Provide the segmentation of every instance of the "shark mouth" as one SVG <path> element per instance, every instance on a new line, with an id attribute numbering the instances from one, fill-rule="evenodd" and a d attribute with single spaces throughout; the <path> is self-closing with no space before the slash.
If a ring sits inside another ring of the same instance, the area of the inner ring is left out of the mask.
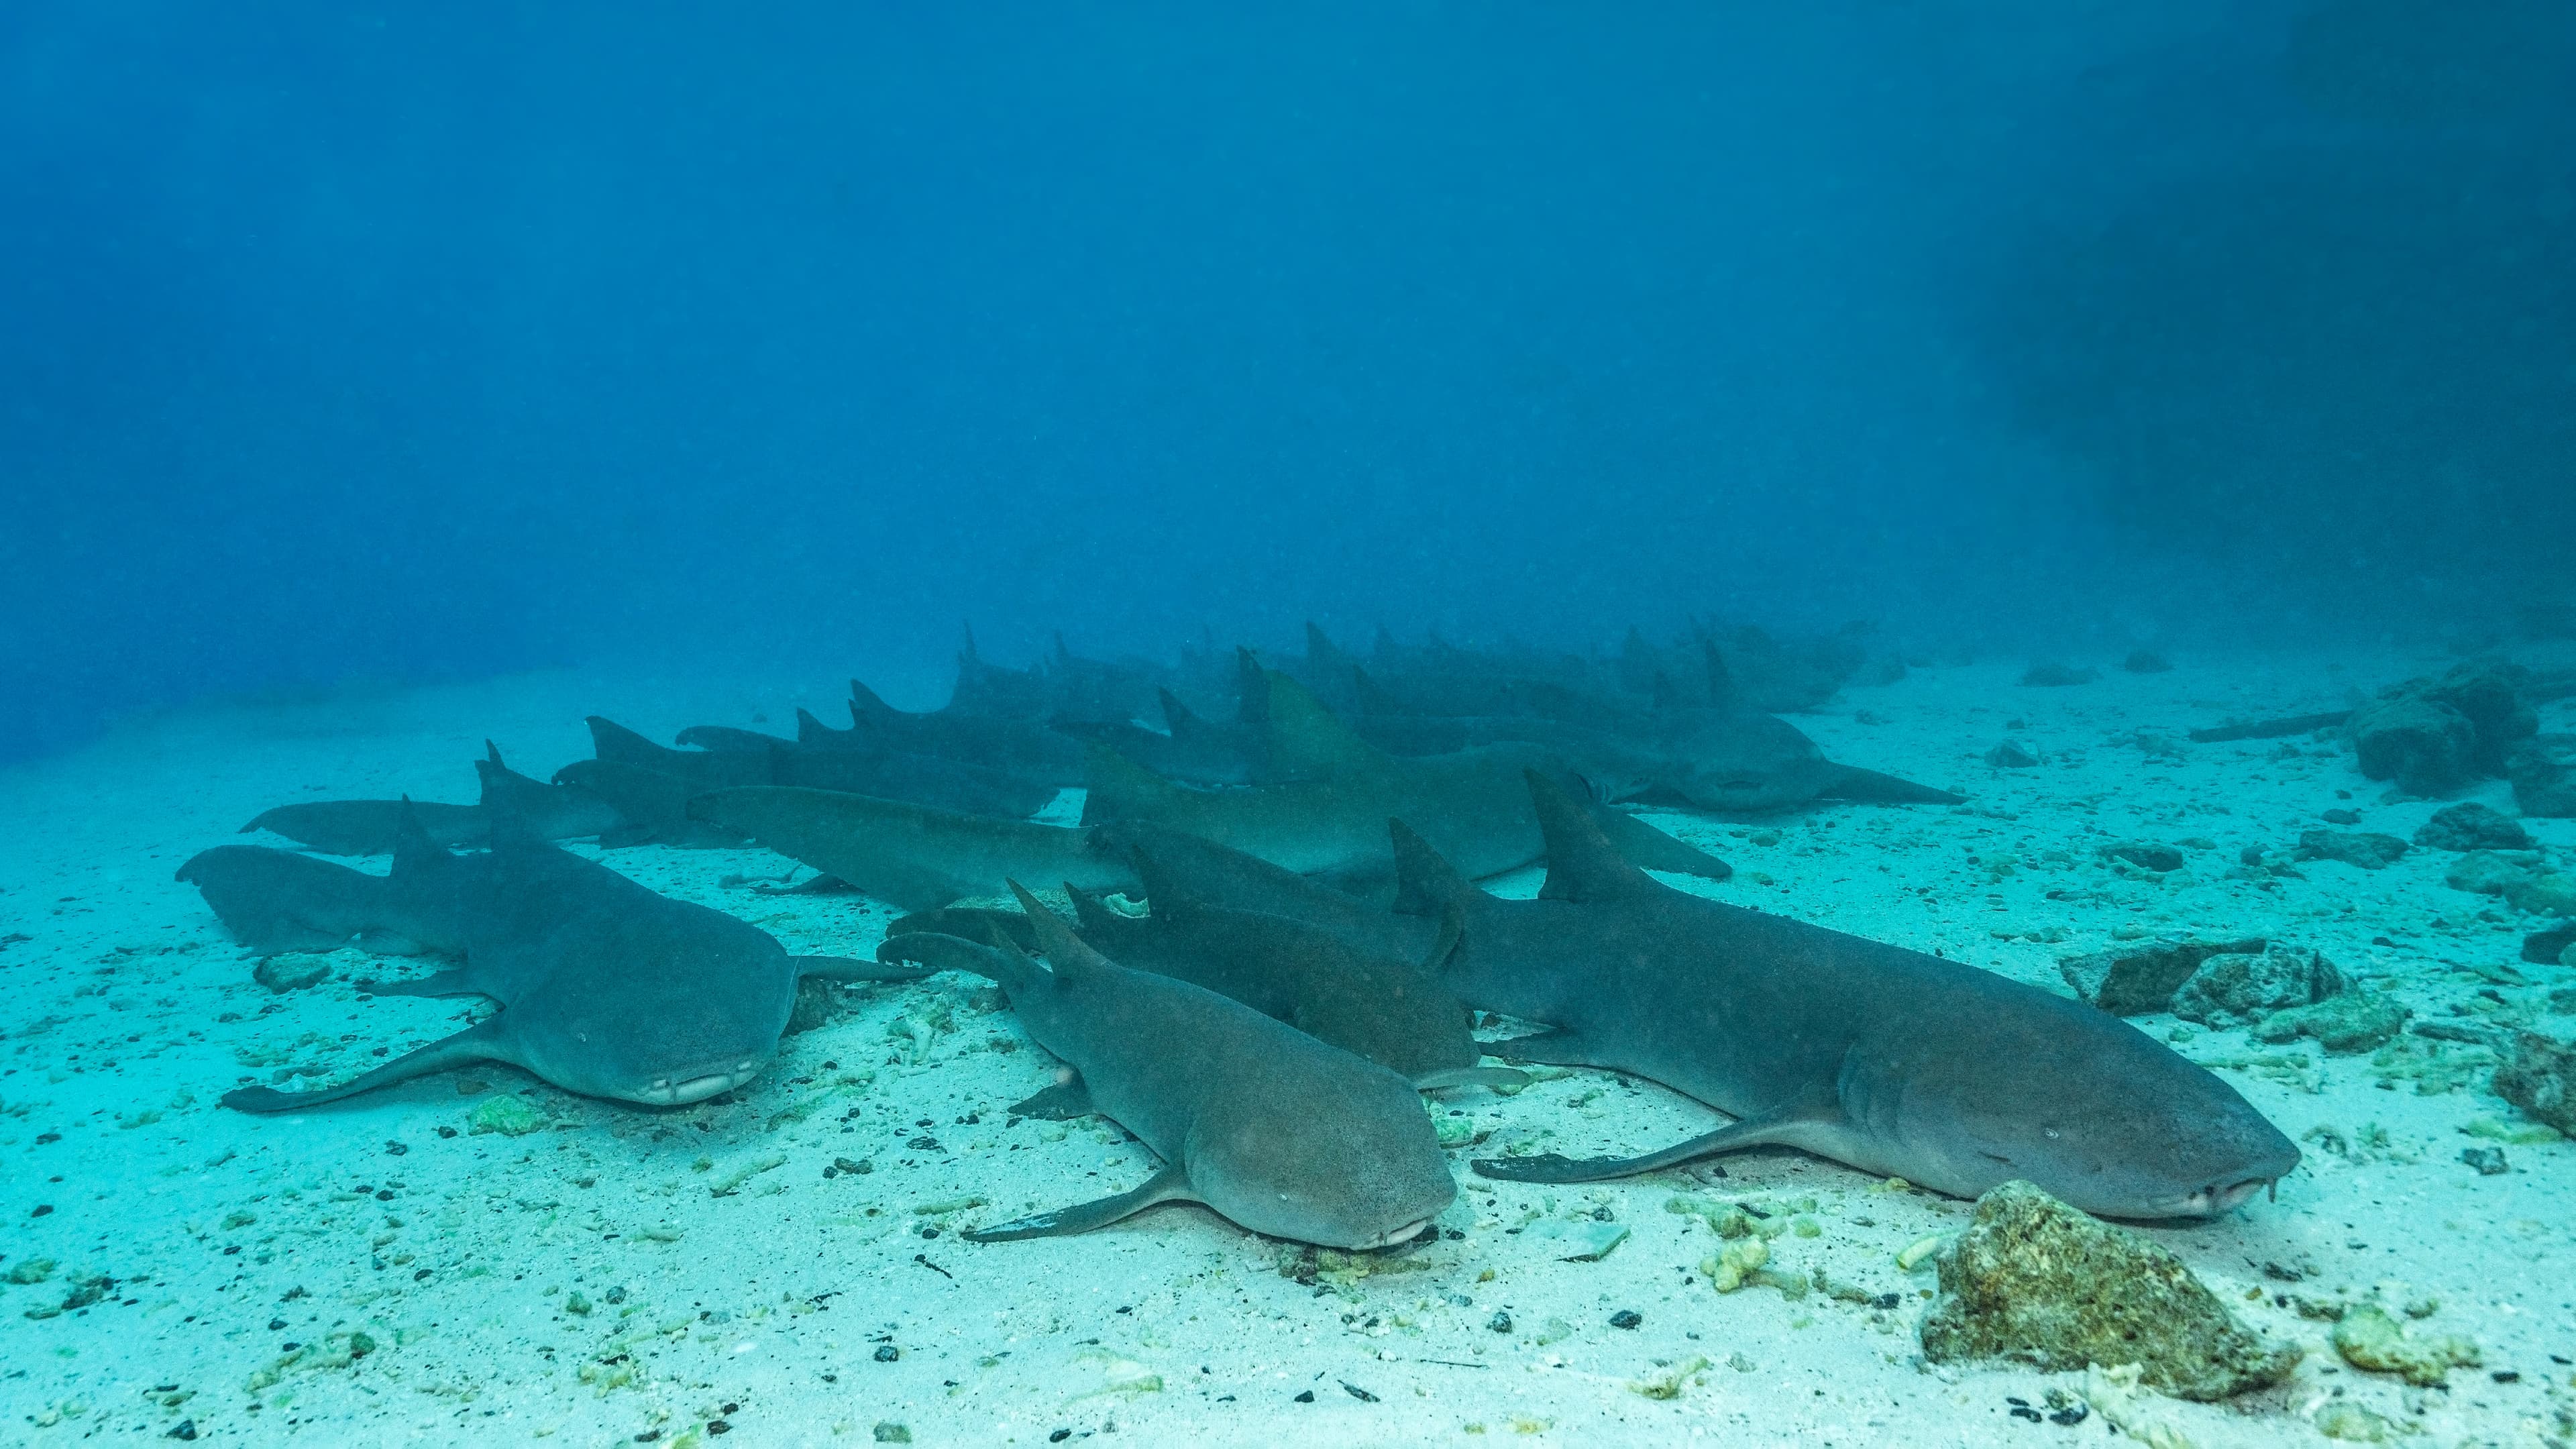
<path id="1" fill-rule="evenodd" d="M 1355 1245 L 1353 1250 L 1365 1250 L 1389 1247 L 1404 1243 L 1418 1236 L 1433 1220 L 1427 1217 L 1412 1222 Z"/>
<path id="2" fill-rule="evenodd" d="M 747 1059 L 738 1063 L 695 1074 L 660 1077 L 633 1095 L 633 1099 L 649 1105 L 678 1106 L 702 1101 L 742 1085 L 758 1073 L 760 1062 L 756 1059 Z"/>
<path id="3" fill-rule="evenodd" d="M 2270 1177 L 2255 1177 L 2222 1186 L 2212 1186 L 2193 1192 L 2176 1204 L 2171 1215 L 2177 1217 L 2216 1217 L 2251 1199 L 2257 1192 L 2268 1187 L 2277 1194 L 2277 1179 Z"/>

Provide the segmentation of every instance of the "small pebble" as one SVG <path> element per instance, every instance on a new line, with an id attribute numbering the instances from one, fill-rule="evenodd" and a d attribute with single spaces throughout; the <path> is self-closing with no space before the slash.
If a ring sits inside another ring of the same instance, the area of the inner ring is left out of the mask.
<path id="1" fill-rule="evenodd" d="M 1311 1404 L 1315 1402 L 1316 1397 L 1313 1391 L 1309 1389 L 1300 1392 L 1293 1397 L 1295 1402 L 1307 1404 Z"/>
<path id="2" fill-rule="evenodd" d="M 1623 1309 L 1616 1312 L 1609 1319 L 1610 1326 L 1620 1329 L 1636 1329 L 1642 1322 L 1642 1316 L 1634 1310 Z"/>
<path id="3" fill-rule="evenodd" d="M 889 1363 L 897 1361 L 900 1357 L 900 1350 L 896 1345 L 889 1343 L 880 1345 L 874 1351 L 874 1360 L 881 1363 Z"/>
<path id="4" fill-rule="evenodd" d="M 1513 1321 L 1507 1312 L 1497 1311 L 1489 1320 L 1486 1326 L 1490 1330 L 1497 1333 L 1508 1334 L 1513 1331 Z"/>

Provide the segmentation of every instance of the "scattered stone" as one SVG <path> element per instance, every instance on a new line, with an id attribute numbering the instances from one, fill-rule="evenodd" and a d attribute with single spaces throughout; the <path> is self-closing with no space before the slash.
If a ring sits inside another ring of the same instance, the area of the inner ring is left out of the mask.
<path id="1" fill-rule="evenodd" d="M 2259 1020 L 2279 1011 L 2313 1005 L 2341 993 L 2346 985 L 2336 968 L 2317 951 L 2270 945 L 2259 954 L 2230 952 L 2210 955 L 2173 994 L 2171 1010 L 2179 1017 L 2222 1029 Z"/>
<path id="2" fill-rule="evenodd" d="M 2256 1039 L 2271 1044 L 2283 1044 L 2303 1036 L 2315 1039 L 2328 1054 L 2345 1055 L 2374 1050 L 2395 1038 L 2404 1028 L 2410 1012 L 2404 1005 L 2381 993 L 2355 989 L 2339 992 L 2313 1004 L 2281 1010 L 2262 1020 L 2252 1031 Z"/>
<path id="3" fill-rule="evenodd" d="M 2062 976 L 2081 999 L 2122 1017 L 2160 1012 L 2171 1008 L 2174 992 L 2212 955 L 2261 953 L 2268 943 L 2259 937 L 2227 942 L 2164 938 L 2061 959 L 2059 966 Z"/>
<path id="4" fill-rule="evenodd" d="M 1630 1330 L 1638 1328 L 1642 1322 L 1642 1315 L 1633 1310 L 1623 1309 L 1612 1314 L 1609 1319 L 1609 1325 L 1617 1329 Z"/>
<path id="5" fill-rule="evenodd" d="M 1571 1222 L 1547 1221 L 1532 1225 L 1528 1236 L 1551 1242 L 1550 1255 L 1563 1261 L 1592 1262 L 1604 1258 L 1630 1235 L 1626 1225 L 1587 1218 Z"/>
<path id="6" fill-rule="evenodd" d="M 505 1093 L 487 1099 L 478 1106 L 468 1119 L 471 1134 L 497 1133 L 514 1137 L 542 1130 L 550 1124 L 544 1113 L 515 1093 Z"/>
<path id="7" fill-rule="evenodd" d="M 1496 1311 L 1485 1325 L 1490 1331 L 1501 1334 L 1510 1334 L 1513 1330 L 1513 1321 L 1507 1311 Z"/>
<path id="8" fill-rule="evenodd" d="M 2445 882 L 2453 888 L 2485 895 L 2503 896 L 2517 884 L 2541 873 L 2542 859 L 2537 853 L 2480 850 L 2465 853 L 2446 871 Z"/>
<path id="9" fill-rule="evenodd" d="M 2362 775 L 2371 780 L 2393 780 L 2410 795 L 2438 795 L 2471 782 L 2477 749 L 2476 729 L 2468 717 L 2449 705 L 2404 694 L 2377 700 L 2355 709 L 2347 722 Z"/>
<path id="10" fill-rule="evenodd" d="M 1988 765 L 1999 768 L 2029 768 L 2040 764 L 2039 758 L 2034 752 L 2017 742 L 2007 738 L 1985 753 L 1984 760 Z"/>
<path id="11" fill-rule="evenodd" d="M 2349 1400 L 2334 1399 L 2327 1402 L 2316 1410 L 2310 1421 L 2322 1437 L 2343 1442 L 2382 1443 L 2398 1437 L 2401 1431 L 2385 1417 Z"/>
<path id="12" fill-rule="evenodd" d="M 2299 845 L 2301 858 L 2341 861 L 2366 870 L 2380 869 L 2405 855 L 2410 848 L 2406 842 L 2396 837 L 2373 832 L 2354 832 L 2334 830 L 2310 830 L 2301 833 Z"/>
<path id="13" fill-rule="evenodd" d="M 2358 811 L 2341 807 L 2324 810 L 2319 817 L 2329 824 L 2346 826 L 2359 824 L 2363 817 Z"/>
<path id="14" fill-rule="evenodd" d="M 2023 686 L 2052 687 L 2063 687 L 2087 684 L 2099 678 L 2098 670 L 2078 669 L 2059 662 L 2036 663 L 2026 670 L 2020 681 Z"/>
<path id="15" fill-rule="evenodd" d="M 891 1421 L 880 1421 L 872 1427 L 872 1436 L 875 1443 L 913 1443 L 912 1434 L 906 1425 Z"/>
<path id="16" fill-rule="evenodd" d="M 2125 671 L 2140 674 L 2169 672 L 2173 667 L 2166 657 L 2154 650 L 2142 649 L 2131 652 L 2122 663 Z"/>
<path id="17" fill-rule="evenodd" d="M 2483 804 L 2466 802 L 2440 809 L 2413 837 L 2413 843 L 2428 848 L 2462 852 L 2484 849 L 2528 850 L 2535 844 L 2526 830 L 2514 820 Z"/>
<path id="18" fill-rule="evenodd" d="M 2139 1364 L 2141 1382 L 2179 1397 L 2209 1402 L 2285 1380 L 2301 1355 L 2297 1348 L 2269 1344 L 2249 1330 L 2168 1250 L 2067 1206 L 2025 1181 L 1996 1186 L 1976 1202 L 1972 1222 L 1937 1255 L 1940 1295 L 1920 1329 L 1924 1356 L 1934 1362 L 2001 1357 L 2030 1363 L 2045 1371 L 2078 1371 L 2099 1363 Z"/>
<path id="19" fill-rule="evenodd" d="M 2477 1171 L 2482 1176 L 2504 1175 L 2511 1170 L 2506 1155 L 2501 1147 L 2472 1147 L 2461 1150 L 2459 1161 Z"/>
<path id="20" fill-rule="evenodd" d="M 2348 1308 L 2331 1332 L 2331 1342 L 2344 1361 L 2365 1371 L 2398 1374 L 2411 1384 L 2428 1387 L 2444 1385 L 2448 1368 L 2478 1366 L 2482 1356 L 2475 1342 L 2455 1334 L 2413 1336 L 2375 1302 Z"/>
<path id="21" fill-rule="evenodd" d="M 2145 841 L 2120 841 L 2101 848 L 2100 854 L 2106 858 L 2119 860 L 2142 869 L 2162 873 L 2181 869 L 2185 861 L 2181 851 L 2171 846 Z"/>
<path id="22" fill-rule="evenodd" d="M 2480 774 L 2502 774 L 2505 760 L 2519 743 L 2538 734 L 2537 712 L 2522 696 L 2532 677 L 2528 669 L 2496 659 L 2472 661 L 2452 668 L 2438 681 L 2417 685 L 2423 697 L 2456 710 L 2471 722 L 2477 742 L 2472 763 Z"/>
<path id="23" fill-rule="evenodd" d="M 2576 1136 L 2576 1047 L 2535 1032 L 2517 1031 L 2498 1063 L 2492 1085 L 2495 1093 L 2530 1117 L 2571 1136 Z"/>
<path id="24" fill-rule="evenodd" d="M 327 957 L 303 954 L 284 954 L 264 958 L 253 968 L 254 981 L 273 992 L 282 993 L 312 987 L 330 978 L 331 970 Z"/>
<path id="25" fill-rule="evenodd" d="M 2576 738 L 2557 735 L 2539 737 L 2508 755 L 2503 774 L 2512 782 L 2516 806 L 2526 816 L 2538 818 L 2576 818 L 2576 761 L 2571 761 L 2568 745 L 2576 743 Z"/>
<path id="26" fill-rule="evenodd" d="M 2531 875 L 2518 882 L 2509 883 L 2504 893 L 2506 901 L 2519 910 L 2534 914 L 2569 916 L 2576 915 L 2576 875 L 2555 871 Z"/>
<path id="27" fill-rule="evenodd" d="M 2564 964 L 2562 958 L 2576 943 L 2576 923 L 2563 922 L 2556 926 L 2527 934 L 2522 945 L 2521 960 L 2541 964 Z"/>

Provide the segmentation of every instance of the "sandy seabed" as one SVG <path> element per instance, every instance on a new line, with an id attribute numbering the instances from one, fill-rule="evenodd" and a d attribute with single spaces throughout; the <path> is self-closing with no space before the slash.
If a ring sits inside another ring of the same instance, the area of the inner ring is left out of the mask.
<path id="1" fill-rule="evenodd" d="M 563 674 L 143 720 L 76 754 L 0 771 L 0 1443 L 2058 1443 L 2111 1438 L 2105 1423 L 2030 1423 L 2074 1379 L 2011 1366 L 1926 1366 L 1914 1338 L 1934 1272 L 1899 1251 L 1965 1222 L 1966 1207 L 1786 1151 L 1578 1189 L 1486 1182 L 1465 1166 L 1526 1142 L 1577 1155 L 1648 1150 L 1718 1120 L 1695 1103 L 1606 1073 L 1576 1071 L 1509 1096 L 1447 1093 L 1433 1109 L 1472 1122 L 1482 1144 L 1454 1152 L 1462 1189 L 1437 1242 L 1392 1256 L 1304 1256 L 1191 1206 L 1156 1209 L 1104 1232 L 977 1247 L 957 1231 L 1142 1181 L 1154 1159 L 1113 1125 L 1014 1121 L 1003 1109 L 1048 1082 L 1050 1061 L 983 985 L 958 978 L 847 989 L 831 1021 L 788 1038 L 768 1072 L 726 1099 L 662 1113 L 566 1095 L 505 1067 L 419 1080 L 330 1109 L 272 1119 L 216 1105 L 224 1090 L 302 1070 L 332 1081 L 454 1029 L 479 1007 L 361 996 L 353 980 L 424 969 L 343 951 L 323 985 L 278 994 L 254 982 L 179 863 L 287 801 L 409 794 L 472 799 L 469 763 L 487 737 L 540 777 L 588 752 L 582 717 L 602 712 L 665 739 L 688 723 L 767 720 L 838 689 Z M 2426 1020 L 2522 1018 L 2564 1037 L 2545 1009 L 2576 973 L 2517 960 L 2530 920 L 2443 883 L 2455 856 L 2420 848 L 2381 871 L 2310 862 L 2295 879 L 2230 878 L 2246 846 L 2284 854 L 2327 808 L 2407 837 L 2441 802 L 2388 800 L 2325 738 L 2168 748 L 2191 724 L 2342 708 L 2356 689 L 2451 662 L 2396 654 L 2190 661 L 2084 686 L 2020 687 L 2017 664 L 1925 669 L 1797 719 L 1831 756 L 1964 791 L 1972 804 L 1943 808 L 1833 805 L 1773 821 L 1655 820 L 1728 859 L 1726 884 L 1686 888 L 2059 987 L 2056 961 L 2127 938 L 2190 932 L 2316 947 Z M 2198 1446 L 2317 1442 L 2309 1416 L 2337 1395 L 2428 1436 L 2420 1443 L 2534 1443 L 2562 1432 L 2576 1356 L 2576 1145 L 2515 1143 L 2489 1176 L 2462 1163 L 2473 1127 L 2519 1122 L 2487 1089 L 2477 1047 L 2435 1046 L 2456 1085 L 2429 1092 L 2423 1063 L 2264 1044 L 2143 1017 L 2138 1024 L 2228 1075 L 2308 1156 L 2274 1199 L 2211 1223 L 2141 1229 L 2182 1256 L 2251 1326 L 2310 1347 L 2293 1382 L 2227 1406 L 2153 1400 L 2148 1420 Z M 867 956 L 892 915 L 853 897 L 759 894 L 788 864 L 760 851 L 641 849 L 603 857 L 647 885 L 755 922 L 795 951 Z M 2295 1302 L 2378 1293 L 2391 1305 L 2438 1303 L 2422 1330 L 2467 1335 L 2485 1361 L 2447 1389 L 2352 1370 Z M 1665 1211 L 1676 1193 L 1750 1203 L 1805 1224 L 1773 1243 L 1775 1265 L 1864 1290 L 1868 1301 L 1713 1291 L 1698 1267 L 1719 1242 L 1702 1218 Z M 2098 856 L 2111 840 L 2181 844 L 2186 869 L 2160 880 Z M 1569 1262 L 1565 1224 L 1627 1230 L 1606 1258 Z M 2525 821 L 2548 849 L 2576 853 L 2576 821 Z M 1983 760 L 2008 733 L 2039 751 L 2033 768 Z M 2567 704 L 2544 710 L 2544 729 L 2576 729 Z"/>

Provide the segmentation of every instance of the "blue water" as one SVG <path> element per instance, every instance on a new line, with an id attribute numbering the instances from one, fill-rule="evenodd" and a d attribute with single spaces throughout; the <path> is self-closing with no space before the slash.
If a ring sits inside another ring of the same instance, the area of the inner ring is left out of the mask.
<path id="1" fill-rule="evenodd" d="M 2383 4 L 1629 6 L 803 7 L 742 18 L 688 7 L 550 6 L 503 15 L 413 6 L 13 6 L 0 25 L 0 757 L 66 748 L 122 713 L 217 694 L 466 677 L 550 664 L 753 651 L 928 678 L 971 617 L 996 656 L 1028 658 L 1059 628 L 1087 651 L 1163 653 L 1197 636 L 1288 643 L 1299 621 L 1586 645 L 1707 613 L 1795 628 L 1867 619 L 1920 646 L 2011 653 L 2166 639 L 2490 629 L 2503 603 L 2565 583 L 2576 516 L 2576 25 L 2565 5 L 2484 6 L 2443 27 Z"/>

